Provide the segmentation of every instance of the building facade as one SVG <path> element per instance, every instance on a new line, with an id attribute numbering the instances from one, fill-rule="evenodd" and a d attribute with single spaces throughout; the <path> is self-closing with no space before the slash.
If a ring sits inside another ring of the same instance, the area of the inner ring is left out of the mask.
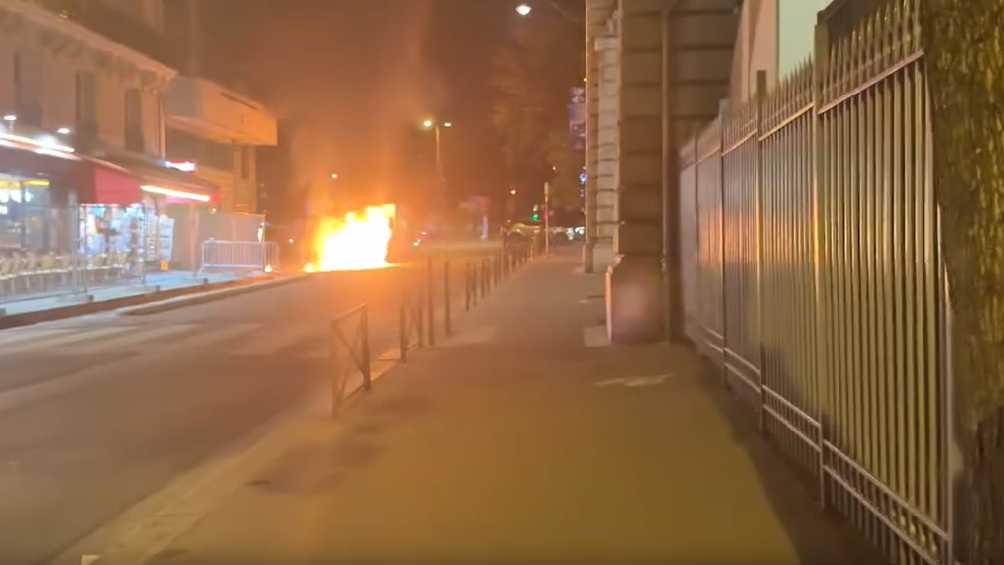
<path id="1" fill-rule="evenodd" d="M 179 76 L 178 65 L 166 40 L 164 0 L 0 0 L 0 273 L 3 295 L 28 294 L 54 282 L 78 284 L 93 272 L 124 277 L 139 276 L 154 268 L 198 268 L 200 242 L 209 239 L 258 239 L 263 219 L 248 216 L 257 210 L 254 145 L 275 143 L 275 121 L 261 104 L 205 80 Z M 175 143 L 177 131 L 200 140 L 192 153 Z M 176 148 L 192 167 L 171 160 Z M 230 222 L 219 219 L 237 211 L 241 219 Z"/>

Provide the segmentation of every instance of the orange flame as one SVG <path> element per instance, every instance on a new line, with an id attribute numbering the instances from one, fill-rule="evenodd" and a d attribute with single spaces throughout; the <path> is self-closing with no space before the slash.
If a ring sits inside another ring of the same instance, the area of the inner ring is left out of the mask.
<path id="1" fill-rule="evenodd" d="M 396 208 L 392 203 L 387 205 L 367 207 L 364 212 L 348 212 L 343 219 L 327 218 L 321 221 L 315 241 L 315 253 L 316 261 L 305 266 L 305 272 L 377 269 L 387 266 L 388 247 L 392 236 L 392 223 L 396 215 Z"/>

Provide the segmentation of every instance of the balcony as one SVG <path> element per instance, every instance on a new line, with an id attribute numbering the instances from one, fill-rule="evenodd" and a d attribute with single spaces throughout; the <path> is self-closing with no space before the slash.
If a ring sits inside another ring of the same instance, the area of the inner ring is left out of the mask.
<path id="1" fill-rule="evenodd" d="M 238 94 L 208 80 L 190 77 L 176 77 L 165 93 L 165 110 L 169 125 L 196 135 L 225 143 L 266 146 L 277 145 L 277 120 L 262 104 Z"/>

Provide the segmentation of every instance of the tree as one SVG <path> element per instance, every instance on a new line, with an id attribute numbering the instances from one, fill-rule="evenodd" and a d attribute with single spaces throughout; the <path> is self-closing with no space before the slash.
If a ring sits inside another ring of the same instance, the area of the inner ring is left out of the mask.
<path id="1" fill-rule="evenodd" d="M 529 20 L 520 22 L 510 40 L 501 45 L 492 60 L 492 86 L 495 92 L 495 101 L 493 105 L 493 122 L 501 138 L 503 152 L 510 177 L 514 180 L 537 181 L 536 173 L 547 166 L 549 138 L 551 133 L 559 129 L 567 130 L 567 108 L 571 87 L 581 84 L 584 72 L 584 53 L 581 29 L 556 15 L 548 19 L 543 13 Z"/>
<path id="2" fill-rule="evenodd" d="M 952 339 L 955 404 L 955 443 L 962 455 L 964 470 L 957 486 L 958 511 L 955 516 L 962 560 L 971 565 L 1004 564 L 1004 105 L 1004 27 L 1004 0 L 926 0 L 923 13 L 924 42 L 933 108 L 934 163 L 953 313 Z"/>

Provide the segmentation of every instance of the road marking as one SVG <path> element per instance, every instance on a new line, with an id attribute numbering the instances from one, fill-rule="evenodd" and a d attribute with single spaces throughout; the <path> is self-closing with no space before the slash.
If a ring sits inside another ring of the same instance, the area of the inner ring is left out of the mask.
<path id="1" fill-rule="evenodd" d="M 0 352 L 7 345 L 15 344 L 32 339 L 43 339 L 49 336 L 68 333 L 71 330 L 65 329 L 48 329 L 29 328 L 16 331 L 9 330 L 0 334 Z"/>
<path id="2" fill-rule="evenodd" d="M 12 354 L 34 352 L 43 349 L 61 347 L 93 339 L 99 339 L 120 334 L 129 331 L 129 327 L 103 327 L 78 331 L 69 330 L 60 335 L 45 339 L 22 343 L 13 347 L 4 349 L 4 354 Z M 58 355 L 61 351 L 54 351 Z"/>
<path id="3" fill-rule="evenodd" d="M 152 326 L 127 326 L 127 333 L 98 341 L 83 343 L 77 343 L 62 349 L 58 353 L 67 353 L 65 352 L 96 354 L 108 352 L 123 353 L 129 352 L 132 348 L 143 345 L 158 339 L 162 339 L 194 330 L 197 326 L 190 324 L 181 324 L 162 327 Z"/>
<path id="4" fill-rule="evenodd" d="M 600 325 L 596 326 L 584 327 L 583 332 L 584 345 L 588 348 L 598 348 L 611 346 L 606 325 Z"/>
<path id="5" fill-rule="evenodd" d="M 600 388 L 619 386 L 623 386 L 629 388 L 640 388 L 657 386 L 665 383 L 672 375 L 670 374 L 645 377 L 638 377 L 618 378 L 608 379 L 596 382 L 593 386 Z"/>

